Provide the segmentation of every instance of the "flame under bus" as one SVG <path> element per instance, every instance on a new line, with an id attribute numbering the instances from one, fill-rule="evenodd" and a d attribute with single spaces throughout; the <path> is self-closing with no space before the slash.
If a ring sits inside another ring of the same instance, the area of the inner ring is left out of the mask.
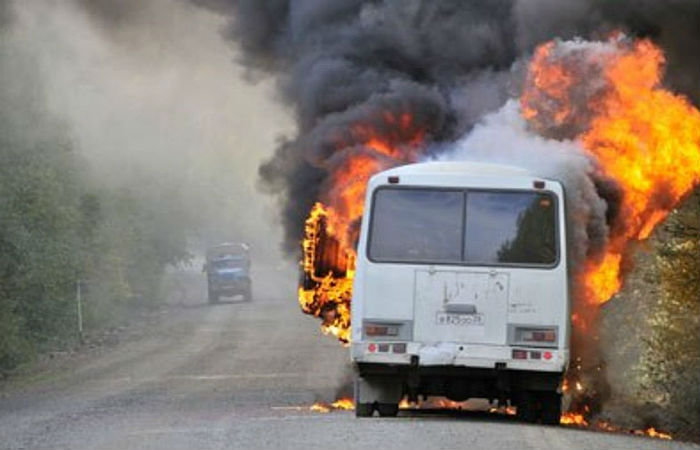
<path id="1" fill-rule="evenodd" d="M 369 416 L 377 409 L 381 415 L 395 415 L 400 398 L 439 395 L 458 401 L 478 397 L 515 405 L 522 420 L 558 424 L 561 399 L 558 388 L 569 358 L 569 303 L 563 187 L 558 182 L 536 178 L 519 168 L 473 163 L 425 163 L 405 166 L 377 174 L 369 181 L 357 255 L 352 304 L 352 357 L 357 373 L 355 391 L 358 416 Z"/>

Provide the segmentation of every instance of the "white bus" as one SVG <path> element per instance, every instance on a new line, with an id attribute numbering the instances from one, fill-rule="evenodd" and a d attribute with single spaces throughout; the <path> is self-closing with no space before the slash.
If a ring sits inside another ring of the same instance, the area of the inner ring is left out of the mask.
<path id="1" fill-rule="evenodd" d="M 525 170 L 513 167 L 478 163 L 432 162 L 402 166 L 377 174 L 369 181 L 359 242 L 353 290 L 351 356 L 356 373 L 355 388 L 356 416 L 396 416 L 400 400 L 405 396 L 414 401 L 421 397 L 444 396 L 457 402 L 476 397 L 516 406 L 521 421 L 558 424 L 561 410 L 560 384 L 569 359 L 570 309 L 567 258 L 564 193 L 561 183 L 532 176 Z"/>

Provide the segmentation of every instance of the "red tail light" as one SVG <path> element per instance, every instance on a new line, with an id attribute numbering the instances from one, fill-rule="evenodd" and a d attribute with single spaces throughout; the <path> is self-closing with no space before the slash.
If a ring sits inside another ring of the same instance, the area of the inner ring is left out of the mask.
<path id="1" fill-rule="evenodd" d="M 392 345 L 393 353 L 406 353 L 406 349 L 407 347 L 405 343 L 396 343 Z"/>
<path id="2" fill-rule="evenodd" d="M 367 336 L 397 336 L 399 331 L 398 326 L 394 325 L 365 325 L 365 332 Z"/>
<path id="3" fill-rule="evenodd" d="M 525 350 L 513 349 L 512 352 L 512 358 L 515 359 L 527 359 L 527 351 Z"/>

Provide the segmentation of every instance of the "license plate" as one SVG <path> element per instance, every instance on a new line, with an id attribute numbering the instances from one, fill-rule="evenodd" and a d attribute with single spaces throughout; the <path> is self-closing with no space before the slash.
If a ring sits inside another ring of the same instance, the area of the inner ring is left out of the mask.
<path id="1" fill-rule="evenodd" d="M 436 316 L 436 324 L 440 326 L 484 326 L 484 316 L 482 313 L 472 314 L 455 314 L 438 312 Z"/>

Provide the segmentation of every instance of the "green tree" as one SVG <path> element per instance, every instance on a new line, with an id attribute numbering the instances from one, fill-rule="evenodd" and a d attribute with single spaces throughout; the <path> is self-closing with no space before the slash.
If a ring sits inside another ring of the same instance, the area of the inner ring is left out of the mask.
<path id="1" fill-rule="evenodd" d="M 683 207 L 670 216 L 665 226 L 671 237 L 658 245 L 657 264 L 660 276 L 661 292 L 655 310 L 650 318 L 651 334 L 646 340 L 646 349 L 642 358 L 643 387 L 659 394 L 666 406 L 672 423 L 677 425 L 678 429 L 674 430 L 682 436 L 698 439 L 697 432 L 700 428 L 700 241 L 700 195 L 697 190 Z"/>
<path id="2" fill-rule="evenodd" d="M 125 185 L 139 188 L 108 188 L 90 180 L 90 168 L 75 150 L 67 127 L 46 111 L 34 64 L 3 41 L 0 31 L 0 374 L 30 359 L 38 351 L 62 348 L 75 342 L 77 328 L 76 305 L 76 283 L 80 279 L 85 288 L 86 326 L 96 328 L 129 318 L 127 313 L 135 307 L 150 307 L 160 299 L 158 290 L 165 267 L 187 258 L 186 237 L 191 225 L 183 211 L 176 191 L 153 180 L 145 172 L 125 180 Z"/>

